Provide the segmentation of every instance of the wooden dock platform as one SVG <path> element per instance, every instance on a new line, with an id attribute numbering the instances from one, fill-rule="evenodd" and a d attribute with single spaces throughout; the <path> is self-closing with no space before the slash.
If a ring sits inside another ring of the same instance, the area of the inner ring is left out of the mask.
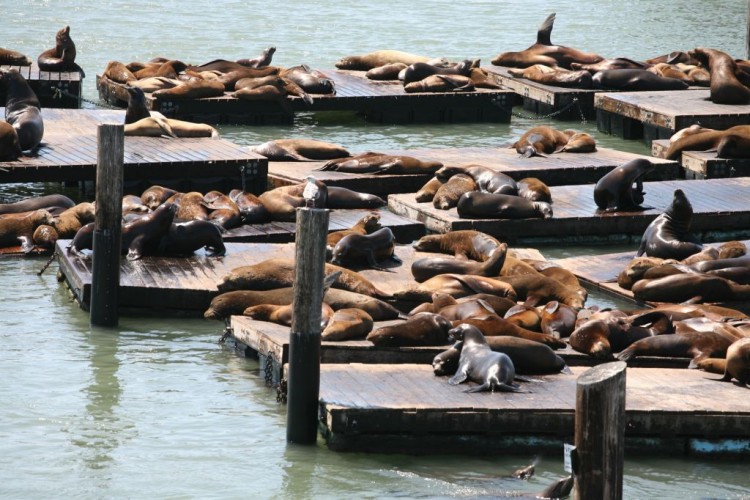
<path id="1" fill-rule="evenodd" d="M 83 79 L 79 72 L 67 72 L 45 71 L 40 70 L 36 62 L 29 66 L 0 65 L 4 69 L 15 69 L 26 79 L 32 89 L 39 99 L 43 109 L 48 108 L 80 108 L 82 100 L 82 89 Z M 0 102 L 5 103 L 5 91 L 0 88 Z"/>
<path id="2" fill-rule="evenodd" d="M 289 98 L 289 109 L 283 109 L 276 103 L 241 100 L 228 96 L 190 100 L 158 99 L 146 94 L 150 109 L 162 112 L 165 116 L 188 120 L 215 123 L 258 124 L 277 123 L 291 123 L 295 112 L 345 111 L 361 114 L 366 120 L 377 123 L 415 123 L 510 122 L 513 92 L 509 90 L 479 89 L 473 92 L 427 93 L 406 93 L 401 82 L 382 82 L 370 80 L 364 77 L 364 72 L 357 72 L 325 69 L 320 71 L 335 83 L 336 95 L 311 94 L 314 101 L 309 107 L 299 98 Z M 97 86 L 100 98 L 113 105 L 127 107 L 127 94 L 123 86 L 97 74 Z"/>
<path id="3" fill-rule="evenodd" d="M 750 118 L 750 105 L 728 105 L 716 104 L 708 100 L 710 89 L 689 89 L 681 91 L 597 93 L 595 99 L 598 130 L 627 139 L 643 139 L 646 144 L 650 146 L 652 141 L 658 139 L 667 139 L 677 131 L 696 123 L 708 128 L 725 129 L 735 125 L 746 124 Z"/>
<path id="4" fill-rule="evenodd" d="M 514 149 L 507 147 L 465 147 L 463 148 L 391 150 L 382 151 L 387 154 L 412 156 L 422 160 L 439 161 L 448 166 L 474 164 L 480 164 L 504 173 L 517 180 L 527 177 L 535 177 L 550 186 L 593 183 L 616 167 L 637 158 L 647 158 L 658 167 L 648 176 L 646 180 L 668 180 L 684 178 L 678 162 L 645 156 L 601 147 L 591 153 L 558 153 L 546 158 L 542 157 L 523 158 Z M 401 193 L 416 193 L 433 175 L 386 175 L 356 174 L 332 171 L 316 171 L 326 162 L 281 162 L 269 161 L 268 185 L 274 187 L 303 183 L 307 175 L 312 174 L 327 185 L 339 186 L 362 192 L 383 196 Z"/>
<path id="5" fill-rule="evenodd" d="M 399 194 L 389 196 L 389 208 L 395 213 L 423 222 L 428 231 L 444 233 L 452 230 L 473 229 L 485 232 L 510 243 L 536 246 L 540 244 L 581 243 L 625 243 L 639 241 L 647 225 L 668 207 L 673 198 L 674 189 L 682 189 L 692 204 L 694 213 L 691 230 L 700 240 L 708 242 L 749 237 L 750 233 L 750 207 L 746 201 L 750 195 L 750 178 L 739 178 L 729 179 L 656 181 L 644 183 L 645 199 L 644 205 L 652 208 L 639 212 L 598 213 L 593 197 L 594 185 L 556 186 L 551 188 L 554 216 L 549 219 L 460 219 L 455 208 L 446 211 L 437 209 L 430 203 L 416 203 L 413 194 Z"/>
<path id="6" fill-rule="evenodd" d="M 573 442 L 576 399 L 576 379 L 586 368 L 572 367 L 573 373 L 533 377 L 542 382 L 522 384 L 523 393 L 465 393 L 466 385 L 450 386 L 446 378 L 433 375 L 431 365 L 403 365 L 326 364 L 321 366 L 319 426 L 329 448 L 340 451 L 404 453 L 454 453 L 487 454 L 539 452 L 559 453 L 563 444 Z M 637 453 L 673 454 L 680 452 L 690 454 L 711 453 L 741 456 L 750 452 L 750 399 L 745 388 L 712 380 L 718 377 L 696 370 L 644 368 L 628 368 L 626 374 L 626 420 L 625 441 L 626 451 Z"/>
<path id="7" fill-rule="evenodd" d="M 266 158 L 250 152 L 245 148 L 223 139 L 197 138 L 125 137 L 124 176 L 127 188 L 139 193 L 151 185 L 164 183 L 185 191 L 193 189 L 201 191 L 207 184 L 227 190 L 241 186 L 243 176 L 247 190 L 259 193 L 266 189 L 267 163 Z M 0 163 L 0 183 L 67 181 L 94 181 L 97 162 L 97 126 L 101 123 L 124 123 L 124 110 L 62 109 L 42 109 L 45 131 L 41 147 L 31 156 L 25 156 L 15 161 Z"/>
<path id="8" fill-rule="evenodd" d="M 542 84 L 523 78 L 517 78 L 510 75 L 507 67 L 489 65 L 482 67 L 494 76 L 503 87 L 513 90 L 522 101 L 524 109 L 540 115 L 553 116 L 557 119 L 566 120 L 578 120 L 594 118 L 597 114 L 594 105 L 594 95 L 601 90 L 568 88 Z"/>
<path id="9" fill-rule="evenodd" d="M 685 177 L 689 179 L 707 179 L 750 176 L 750 159 L 743 158 L 737 159 L 718 158 L 716 152 L 692 151 L 684 151 L 681 156 L 680 164 L 684 172 Z M 664 158 L 669 144 L 669 139 L 652 140 L 651 150 L 653 157 Z"/>

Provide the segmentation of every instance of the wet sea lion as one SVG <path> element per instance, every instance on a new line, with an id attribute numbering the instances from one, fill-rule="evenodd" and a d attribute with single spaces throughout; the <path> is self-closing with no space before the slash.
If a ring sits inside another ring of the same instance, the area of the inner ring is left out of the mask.
<path id="1" fill-rule="evenodd" d="M 259 68 L 267 66 L 271 64 L 273 56 L 276 50 L 276 46 L 270 46 L 262 51 L 261 54 L 253 58 L 246 58 L 238 59 L 236 62 L 241 65 L 253 68 Z"/>
<path id="2" fill-rule="evenodd" d="M 550 190 L 545 183 L 538 179 L 533 177 L 528 177 L 519 180 L 517 183 L 518 189 L 518 196 L 529 200 L 533 202 L 545 202 L 549 204 L 553 203 Z"/>
<path id="3" fill-rule="evenodd" d="M 522 157 L 544 156 L 558 152 L 567 144 L 570 139 L 576 132 L 572 129 L 568 129 L 561 131 L 549 126 L 536 126 L 528 130 L 515 142 L 510 147 L 514 148 Z"/>
<path id="4" fill-rule="evenodd" d="M 157 253 L 161 255 L 172 256 L 183 256 L 190 255 L 204 247 L 208 256 L 223 256 L 226 252 L 220 228 L 214 223 L 203 220 L 192 220 L 185 222 L 173 222 L 168 230 L 161 238 L 158 244 Z"/>
<path id="5" fill-rule="evenodd" d="M 22 151 L 32 150 L 40 144 L 44 133 L 44 125 L 41 110 L 41 105 L 36 95 L 22 75 L 15 69 L 0 69 L 0 83 L 5 89 L 6 96 L 5 105 L 5 119 L 15 130 L 18 137 L 18 143 Z"/>
<path id="6" fill-rule="evenodd" d="M 400 63 L 408 65 L 420 62 L 427 63 L 431 58 L 423 56 L 395 50 L 380 50 L 360 55 L 346 56 L 335 63 L 336 68 L 348 70 L 358 70 L 365 71 L 388 64 L 395 63 Z"/>
<path id="7" fill-rule="evenodd" d="M 541 64 L 535 64 L 528 67 L 520 69 L 510 68 L 507 73 L 516 78 L 523 78 L 528 80 L 546 85 L 557 86 L 567 88 L 574 88 L 587 89 L 592 87 L 592 79 L 591 74 L 587 71 L 577 70 L 575 71 L 557 67 L 552 67 Z"/>
<path id="8" fill-rule="evenodd" d="M 651 222 L 644 232 L 639 249 L 636 254 L 637 258 L 643 255 L 651 257 L 668 258 L 681 260 L 701 251 L 703 247 L 689 232 L 693 214 L 692 206 L 682 190 L 676 189 L 673 195 L 673 199 L 669 207 Z"/>
<path id="9" fill-rule="evenodd" d="M 682 358 L 692 358 L 696 363 L 705 358 L 718 357 L 725 357 L 728 347 L 734 342 L 733 338 L 709 332 L 697 331 L 685 331 L 687 332 L 654 336 L 638 340 L 622 351 L 615 357 L 622 361 L 628 361 L 639 356 L 675 357 Z"/>
<path id="10" fill-rule="evenodd" d="M 594 189 L 594 201 L 599 209 L 605 211 L 612 211 L 642 209 L 641 205 L 644 200 L 643 177 L 655 170 L 655 165 L 647 159 L 635 159 L 613 169 L 598 180 Z"/>
<path id="11" fill-rule="evenodd" d="M 491 294 L 509 298 L 515 300 L 517 296 L 511 285 L 498 279 L 480 276 L 457 274 L 441 274 L 416 285 L 410 285 L 394 293 L 392 297 L 398 300 L 415 301 L 430 301 L 433 293 L 438 292 L 446 293 L 455 298 L 459 298 L 479 293 Z"/>
<path id="12" fill-rule="evenodd" d="M 634 284 L 631 289 L 636 299 L 643 301 L 666 302 L 679 303 L 687 301 L 698 302 L 717 302 L 739 300 L 747 300 L 750 296 L 750 285 L 740 285 L 719 276 L 697 273 L 677 274 L 649 280 L 641 279 Z"/>
<path id="13" fill-rule="evenodd" d="M 20 217 L 4 218 L 0 219 L 0 248 L 13 247 L 20 244 L 24 252 L 30 252 L 33 248 L 33 234 L 37 227 L 41 225 L 53 225 L 53 217 L 47 210 L 39 209 Z"/>
<path id="14" fill-rule="evenodd" d="M 366 312 L 357 308 L 347 308 L 345 309 L 340 309 L 334 312 L 321 334 L 321 341 L 337 341 L 361 339 L 365 338 L 372 330 L 373 326 L 373 318 Z"/>
<path id="15" fill-rule="evenodd" d="M 477 185 L 471 176 L 463 174 L 458 174 L 453 176 L 445 183 L 439 187 L 432 201 L 434 207 L 443 210 L 448 210 L 454 207 L 458 204 L 458 200 L 466 193 L 471 192 L 477 189 Z"/>
<path id="16" fill-rule="evenodd" d="M 32 60 L 27 56 L 17 51 L 11 50 L 10 49 L 0 48 L 0 65 L 25 66 L 32 66 Z"/>
<path id="17" fill-rule="evenodd" d="M 738 70 L 737 65 L 733 58 L 724 52 L 714 49 L 699 47 L 689 52 L 690 56 L 695 58 L 710 70 L 710 100 L 717 104 L 745 104 L 750 102 L 750 90 L 737 78 Z"/>
<path id="18" fill-rule="evenodd" d="M 505 261 L 508 247 L 506 243 L 501 243 L 484 262 L 462 259 L 438 257 L 427 257 L 418 259 L 414 261 L 411 267 L 412 274 L 417 282 L 423 282 L 437 275 L 446 273 L 465 274 L 493 277 L 498 276 Z"/>
<path id="19" fill-rule="evenodd" d="M 544 202 L 535 202 L 518 196 L 490 193 L 484 193 L 475 191 L 463 194 L 457 204 L 458 217 L 465 218 L 504 219 L 551 218 L 553 214 L 551 204 Z"/>
<path id="20" fill-rule="evenodd" d="M 415 201 L 419 203 L 423 203 L 432 201 L 439 188 L 445 183 L 437 177 L 432 177 L 415 195 Z"/>
<path id="21" fill-rule="evenodd" d="M 261 304 L 248 307 L 242 313 L 242 315 L 259 321 L 266 321 L 286 326 L 291 326 L 293 317 L 293 303 L 281 305 L 275 304 Z M 321 310 L 321 321 L 320 328 L 324 329 L 334 314 L 333 309 L 327 304 L 322 301 Z"/>
<path id="22" fill-rule="evenodd" d="M 442 162 L 427 160 L 420 160 L 410 156 L 385 154 L 369 152 L 349 157 L 336 158 L 331 160 L 316 170 L 379 175 L 432 174 L 442 167 Z"/>
<path id="23" fill-rule="evenodd" d="M 81 77 L 85 77 L 85 73 L 78 64 L 75 63 L 76 55 L 76 48 L 74 43 L 70 36 L 70 26 L 65 26 L 56 33 L 55 42 L 55 47 L 44 51 L 38 56 L 37 61 L 39 68 L 44 71 L 75 71 L 80 72 Z"/>
<path id="24" fill-rule="evenodd" d="M 466 258 L 478 261 L 486 261 L 490 256 L 501 244 L 499 240 L 485 233 L 474 230 L 459 230 L 446 233 L 428 235 L 424 236 L 412 244 L 413 248 L 418 251 L 427 252 L 434 252 L 450 254 L 460 258 Z"/>
<path id="25" fill-rule="evenodd" d="M 461 351 L 458 367 L 455 374 L 447 381 L 453 386 L 469 380 L 480 385 L 470 388 L 463 392 L 476 392 L 489 391 L 493 393 L 496 389 L 505 392 L 519 392 L 519 388 L 514 382 L 516 375 L 514 364 L 509 356 L 501 352 L 495 352 L 490 348 L 481 332 L 475 327 L 464 324 L 450 330 L 451 337 L 457 341 L 461 341 Z"/>
<path id="26" fill-rule="evenodd" d="M 267 158 L 271 161 L 304 161 L 327 160 L 352 156 L 349 152 L 339 145 L 311 139 L 277 139 L 261 144 L 257 146 L 248 148 L 252 152 L 259 154 Z"/>
<path id="27" fill-rule="evenodd" d="M 594 74 L 592 78 L 592 84 L 594 89 L 608 89 L 624 91 L 646 91 L 669 90 L 685 90 L 690 86 L 686 81 L 674 78 L 663 77 L 644 69 L 612 69 L 610 70 L 603 70 Z"/>
<path id="28" fill-rule="evenodd" d="M 332 209 L 373 209 L 383 207 L 387 205 L 387 201 L 376 195 L 369 193 L 362 193 L 338 186 L 327 186 L 328 195 L 325 207 Z"/>
<path id="29" fill-rule="evenodd" d="M 376 346 L 386 346 L 390 347 L 444 345 L 448 343 L 448 332 L 451 328 L 451 322 L 439 315 L 431 313 L 419 313 L 400 323 L 374 329 L 367 335 L 366 340 L 370 341 Z"/>
<path id="30" fill-rule="evenodd" d="M 506 174 L 482 165 L 472 164 L 461 166 L 444 166 L 435 172 L 436 177 L 444 182 L 448 181 L 453 177 L 459 174 L 464 174 L 470 176 L 475 182 L 479 190 L 484 192 L 514 195 L 518 194 L 518 186 L 515 180 Z"/>
<path id="31" fill-rule="evenodd" d="M 395 255 L 395 237 L 391 229 L 387 227 L 383 227 L 369 234 L 353 233 L 345 236 L 333 247 L 331 261 L 334 264 L 342 266 L 367 263 L 372 269 L 382 269 L 381 264 L 387 260 L 392 260 L 399 264 L 402 260 Z"/>
<path id="32" fill-rule="evenodd" d="M 122 250 L 127 252 L 127 260 L 137 260 L 147 254 L 154 254 L 163 236 L 167 234 L 175 217 L 177 206 L 167 202 L 156 208 L 153 212 L 146 214 L 131 222 L 122 225 L 121 236 Z"/>
<path id="33" fill-rule="evenodd" d="M 19 142 L 18 135 L 14 127 L 9 123 L 4 121 L 0 121 L 0 162 L 17 160 L 23 153 Z"/>

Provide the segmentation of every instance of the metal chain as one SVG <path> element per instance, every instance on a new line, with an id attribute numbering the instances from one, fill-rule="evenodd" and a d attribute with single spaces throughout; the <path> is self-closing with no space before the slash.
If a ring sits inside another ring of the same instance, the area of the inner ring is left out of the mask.
<path id="1" fill-rule="evenodd" d="M 575 106 L 577 107 L 581 119 L 581 123 L 586 124 L 587 122 L 582 109 L 578 102 L 578 98 L 573 98 L 570 104 L 565 107 L 544 115 L 534 115 L 536 116 L 525 115 L 507 108 L 501 105 L 497 102 L 494 103 L 512 115 L 525 120 L 544 120 L 552 118 L 565 112 Z"/>
<path id="2" fill-rule="evenodd" d="M 277 396 L 276 398 L 277 402 L 287 404 L 287 381 L 282 379 L 277 386 Z"/>
<path id="3" fill-rule="evenodd" d="M 56 256 L 55 252 L 53 250 L 52 254 L 49 259 L 42 268 L 38 273 L 37 271 L 37 276 L 41 276 L 48 268 L 52 263 L 55 260 Z"/>
<path id="4" fill-rule="evenodd" d="M 273 361 L 271 356 L 269 351 L 269 353 L 265 355 L 264 374 L 264 379 L 267 386 L 272 387 L 273 385 Z"/>
<path id="5" fill-rule="evenodd" d="M 120 107 L 111 105 L 108 103 L 103 103 L 100 101 L 95 101 L 87 99 L 82 96 L 75 95 L 60 87 L 52 86 L 53 94 L 53 99 L 61 99 L 63 96 L 75 99 L 79 99 L 85 102 L 98 107 L 113 109 L 118 110 L 123 109 Z"/>
<path id="6" fill-rule="evenodd" d="M 232 335 L 233 331 L 233 330 L 230 325 L 226 325 L 222 335 L 219 340 L 218 343 L 223 345 L 224 344 L 225 344 L 227 339 Z"/>

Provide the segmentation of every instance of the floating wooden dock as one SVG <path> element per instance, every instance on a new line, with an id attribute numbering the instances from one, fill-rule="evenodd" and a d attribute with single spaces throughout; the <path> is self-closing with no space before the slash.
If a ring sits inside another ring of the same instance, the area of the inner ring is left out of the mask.
<path id="1" fill-rule="evenodd" d="M 308 106 L 302 99 L 294 97 L 288 99 L 288 107 L 282 108 L 278 103 L 239 100 L 226 94 L 221 97 L 186 100 L 155 99 L 150 93 L 146 95 L 150 109 L 162 112 L 165 116 L 188 120 L 215 123 L 257 124 L 278 123 L 291 123 L 295 112 L 345 111 L 361 114 L 368 121 L 379 123 L 413 123 L 510 122 L 513 92 L 509 90 L 481 89 L 471 92 L 421 93 L 406 93 L 401 82 L 386 82 L 370 80 L 364 77 L 364 72 L 357 72 L 334 70 L 320 70 L 335 83 L 335 95 L 311 94 L 314 103 Z M 112 81 L 105 77 L 97 75 L 97 86 L 100 98 L 113 105 L 126 107 L 128 98 L 124 85 Z"/>
<path id="2" fill-rule="evenodd" d="M 210 185 L 226 191 L 244 184 L 248 191 L 259 193 L 266 189 L 267 161 L 264 157 L 250 152 L 245 148 L 223 139 L 197 138 L 125 137 L 124 177 L 127 188 L 139 193 L 153 184 L 168 184 L 183 191 L 198 190 Z M 43 109 L 45 131 L 41 147 L 31 156 L 25 156 L 16 161 L 0 162 L 0 183 L 67 181 L 95 181 L 97 160 L 97 126 L 101 123 L 124 123 L 124 110 L 62 109 Z"/>
<path id="3" fill-rule="evenodd" d="M 480 164 L 504 173 L 517 180 L 527 177 L 535 177 L 550 186 L 576 184 L 594 183 L 614 168 L 637 158 L 646 158 L 657 166 L 646 180 L 670 180 L 684 177 L 678 162 L 599 147 L 595 153 L 560 153 L 545 157 L 522 158 L 514 149 L 507 147 L 467 147 L 462 148 L 393 150 L 382 151 L 387 154 L 412 156 L 422 160 L 438 161 L 450 166 L 474 164 Z M 356 174 L 332 171 L 317 171 L 327 162 L 323 161 L 307 162 L 281 162 L 269 161 L 268 185 L 275 187 L 303 183 L 307 175 L 312 174 L 327 185 L 338 186 L 381 196 L 400 193 L 415 193 L 434 176 L 430 175 L 388 175 Z"/>
<path id="4" fill-rule="evenodd" d="M 563 444 L 573 442 L 576 399 L 576 379 L 586 368 L 572 367 L 573 374 L 534 376 L 542 382 L 522 384 L 523 393 L 465 393 L 466 385 L 450 386 L 446 377 L 434 376 L 431 366 L 422 364 L 404 365 L 325 364 L 321 366 L 319 426 L 329 448 L 341 451 L 404 453 L 452 453 L 489 454 L 539 452 L 559 453 Z M 626 450 L 641 453 L 672 454 L 679 452 L 690 454 L 713 453 L 739 456 L 750 452 L 750 400 L 747 396 L 747 389 L 714 380 L 717 376 L 696 370 L 644 368 L 628 368 L 626 376 L 626 419 L 625 442 Z"/>
<path id="5" fill-rule="evenodd" d="M 31 66 L 0 65 L 1 69 L 15 69 L 25 78 L 40 101 L 42 108 L 80 108 L 82 100 L 82 88 L 83 78 L 79 72 L 41 71 L 35 61 Z M 4 103 L 6 98 L 5 91 L 0 88 L 0 102 Z"/>
<path id="6" fill-rule="evenodd" d="M 706 179 L 750 176 L 750 159 L 743 158 L 735 159 L 719 158 L 715 152 L 695 151 L 683 151 L 681 155 L 680 163 L 686 178 L 691 179 Z M 660 158 L 664 158 L 669 145 L 669 139 L 652 140 L 652 156 Z"/>
<path id="7" fill-rule="evenodd" d="M 482 67 L 494 76 L 503 87 L 513 90 L 523 102 L 523 108 L 540 115 L 551 116 L 563 120 L 581 120 L 596 117 L 596 110 L 594 106 L 594 95 L 601 90 L 569 88 L 538 83 L 524 78 L 511 77 L 507 67 L 491 66 Z"/>
<path id="8" fill-rule="evenodd" d="M 435 209 L 431 203 L 416 203 L 413 194 L 399 194 L 389 196 L 389 208 L 395 213 L 423 222 L 428 231 L 443 233 L 454 230 L 473 229 L 485 232 L 510 243 L 536 246 L 540 244 L 579 243 L 623 243 L 639 241 L 648 224 L 669 206 L 673 198 L 674 189 L 682 189 L 692 204 L 694 215 L 692 220 L 691 231 L 704 242 L 748 237 L 750 233 L 750 207 L 747 202 L 750 192 L 750 178 L 659 181 L 644 183 L 645 199 L 644 206 L 652 207 L 640 212 L 622 212 L 598 213 L 593 197 L 594 185 L 556 186 L 551 188 L 554 216 L 549 219 L 463 219 L 459 217 L 455 208 L 448 210 Z"/>
<path id="9" fill-rule="evenodd" d="M 595 98 L 595 106 L 597 110 L 597 130 L 627 139 L 643 139 L 646 144 L 650 146 L 652 141 L 658 139 L 667 139 L 677 131 L 696 123 L 708 128 L 725 129 L 735 125 L 746 124 L 750 118 L 750 105 L 728 105 L 716 104 L 708 100 L 710 89 L 690 90 L 679 91 L 637 92 L 598 93 Z"/>

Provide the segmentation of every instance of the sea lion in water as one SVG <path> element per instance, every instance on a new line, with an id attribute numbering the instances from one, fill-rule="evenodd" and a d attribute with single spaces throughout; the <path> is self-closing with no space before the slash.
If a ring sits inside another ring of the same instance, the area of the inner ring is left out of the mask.
<path id="1" fill-rule="evenodd" d="M 447 381 L 452 385 L 458 385 L 468 380 L 480 384 L 463 392 L 476 392 L 500 390 L 506 392 L 519 392 L 519 388 L 514 382 L 516 375 L 515 368 L 510 357 L 502 352 L 494 352 L 489 346 L 480 330 L 470 325 L 464 324 L 450 330 L 450 334 L 453 339 L 462 343 L 459 364 L 455 375 Z"/>
<path id="2" fill-rule="evenodd" d="M 669 207 L 661 214 L 651 222 L 644 232 L 640 246 L 636 256 L 639 257 L 645 254 L 650 257 L 669 258 L 681 260 L 701 251 L 703 247 L 689 232 L 693 214 L 692 206 L 682 190 L 676 189 L 673 195 L 673 199 Z"/>
<path id="3" fill-rule="evenodd" d="M 411 269 L 412 274 L 417 282 L 423 282 L 437 275 L 449 273 L 475 275 L 492 277 L 498 276 L 505 261 L 508 247 L 506 243 L 501 243 L 492 253 L 488 259 L 482 262 L 455 258 L 429 257 L 419 259 L 413 262 Z"/>
<path id="4" fill-rule="evenodd" d="M 380 50 L 361 55 L 346 56 L 335 63 L 336 68 L 348 70 L 358 70 L 365 71 L 388 64 L 395 63 L 402 63 L 408 65 L 420 62 L 426 63 L 431 59 L 423 56 L 395 50 Z"/>
<path id="5" fill-rule="evenodd" d="M 386 346 L 390 347 L 444 345 L 448 343 L 448 332 L 451 328 L 451 322 L 439 315 L 431 313 L 419 313 L 409 318 L 403 322 L 375 329 L 368 334 L 366 340 L 370 341 L 376 346 Z"/>
<path id="6" fill-rule="evenodd" d="M 65 26 L 56 33 L 55 42 L 55 47 L 44 51 L 38 56 L 37 61 L 39 68 L 44 71 L 75 71 L 80 72 L 82 78 L 85 77 L 85 73 L 78 64 L 75 63 L 76 55 L 76 48 L 74 43 L 70 36 L 70 26 Z"/>
<path id="7" fill-rule="evenodd" d="M 610 211 L 642 209 L 641 204 L 644 200 L 643 177 L 655 170 L 655 165 L 647 159 L 635 159 L 613 169 L 598 180 L 594 189 L 594 200 L 599 210 Z"/>
<path id="8" fill-rule="evenodd" d="M 327 160 L 352 156 L 347 150 L 338 145 L 321 141 L 309 139 L 277 139 L 261 144 L 257 146 L 248 148 L 252 152 L 259 154 L 267 158 L 271 161 L 306 161 Z"/>
<path id="9" fill-rule="evenodd" d="M 553 214 L 551 204 L 544 202 L 536 202 L 517 196 L 501 194 L 477 192 L 467 192 L 461 196 L 456 207 L 459 217 L 464 218 L 503 219 L 551 218 Z"/>
<path id="10" fill-rule="evenodd" d="M 446 233 L 428 235 L 424 236 L 412 244 L 413 248 L 418 251 L 443 253 L 453 255 L 459 258 L 466 258 L 478 261 L 486 261 L 491 255 L 501 244 L 499 240 L 485 233 L 474 230 L 459 230 Z"/>
<path id="11" fill-rule="evenodd" d="M 710 94 L 709 99 L 716 104 L 747 104 L 750 100 L 750 90 L 737 78 L 738 70 L 737 65 L 733 58 L 720 50 L 699 47 L 689 51 L 689 55 L 700 61 L 703 66 L 708 68 L 710 73 Z"/>
<path id="12" fill-rule="evenodd" d="M 44 133 L 44 125 L 41 110 L 41 105 L 36 95 L 22 75 L 15 69 L 0 69 L 0 82 L 4 86 L 6 95 L 5 108 L 5 119 L 15 130 L 18 137 L 18 143 L 22 151 L 32 150 L 40 144 Z"/>

